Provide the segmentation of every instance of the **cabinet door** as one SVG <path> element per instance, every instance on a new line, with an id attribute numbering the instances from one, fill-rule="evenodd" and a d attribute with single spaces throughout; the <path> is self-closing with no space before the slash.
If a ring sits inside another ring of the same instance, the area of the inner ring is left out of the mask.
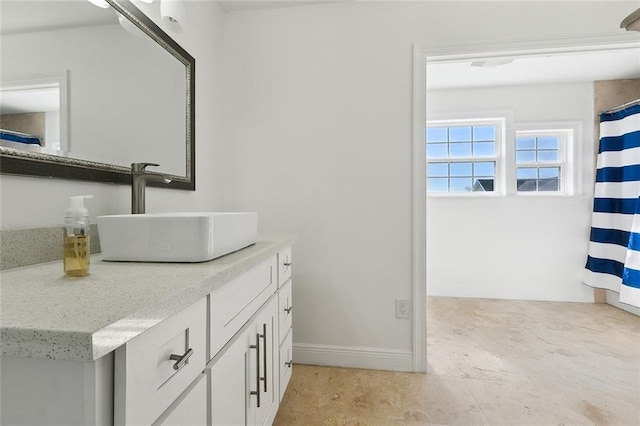
<path id="1" fill-rule="evenodd" d="M 212 426 L 220 425 L 231 426 L 251 424 L 253 422 L 247 422 L 247 403 L 251 402 L 247 371 L 249 367 L 249 352 L 250 348 L 249 337 L 249 331 L 245 331 L 238 336 L 232 345 L 228 347 L 222 356 L 211 368 L 211 408 Z"/>
<path id="2" fill-rule="evenodd" d="M 250 424 L 260 425 L 271 424 L 275 417 L 279 403 L 279 372 L 277 365 L 279 355 L 278 328 L 278 300 L 274 296 L 261 311 L 255 319 L 253 328 L 254 332 L 250 339 L 253 346 L 260 346 L 255 350 L 250 350 L 249 375 L 249 381 L 252 389 L 259 383 L 259 405 L 257 395 L 252 395 L 249 401 L 248 418 Z M 255 345 L 254 340 L 260 343 Z"/>

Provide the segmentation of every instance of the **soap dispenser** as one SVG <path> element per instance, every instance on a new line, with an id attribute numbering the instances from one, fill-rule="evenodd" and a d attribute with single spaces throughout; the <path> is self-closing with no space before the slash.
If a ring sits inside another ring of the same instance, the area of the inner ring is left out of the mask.
<path id="1" fill-rule="evenodd" d="M 90 263 L 90 238 L 89 234 L 90 228 L 88 211 L 84 206 L 84 198 L 93 198 L 93 195 L 83 195 L 70 197 L 70 205 L 65 214 L 65 222 L 63 240 L 63 263 L 66 276 L 71 277 L 80 277 L 88 275 Z"/>

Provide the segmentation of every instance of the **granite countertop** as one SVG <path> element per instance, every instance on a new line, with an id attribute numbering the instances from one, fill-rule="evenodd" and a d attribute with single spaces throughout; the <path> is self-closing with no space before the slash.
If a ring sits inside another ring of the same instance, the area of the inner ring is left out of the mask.
<path id="1" fill-rule="evenodd" d="M 99 255 L 91 257 L 90 275 L 82 278 L 69 278 L 63 275 L 62 261 L 53 262 L 2 271 L 0 275 L 0 336 L 3 355 L 64 360 L 93 361 L 108 353 L 167 318 L 189 306 L 216 289 L 295 242 L 293 236 L 272 238 L 260 238 L 254 245 L 211 261 L 200 263 L 135 263 L 103 261 Z"/>

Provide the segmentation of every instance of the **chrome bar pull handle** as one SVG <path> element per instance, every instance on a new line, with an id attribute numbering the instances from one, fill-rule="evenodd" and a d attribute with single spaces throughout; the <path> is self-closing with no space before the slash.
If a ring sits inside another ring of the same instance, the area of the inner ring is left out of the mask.
<path id="1" fill-rule="evenodd" d="M 257 399 L 257 408 L 260 408 L 260 380 L 261 382 L 260 373 L 260 356 L 259 358 L 260 350 L 260 340 L 261 336 L 258 332 L 256 335 L 256 345 L 250 345 L 250 349 L 256 349 L 256 391 L 250 391 L 250 395 L 256 395 Z"/>
<path id="2" fill-rule="evenodd" d="M 177 371 L 178 370 L 184 366 L 188 361 L 188 360 L 194 353 L 193 349 L 189 348 L 186 353 L 182 355 L 172 354 L 170 355 L 169 359 L 177 362 L 173 365 L 173 369 Z"/>
<path id="3" fill-rule="evenodd" d="M 262 336 L 264 340 L 263 351 L 263 359 L 264 375 L 263 379 L 264 383 L 264 390 L 265 394 L 268 390 L 267 386 L 267 370 L 268 372 L 267 365 L 267 325 L 265 322 L 263 325 L 263 332 Z"/>

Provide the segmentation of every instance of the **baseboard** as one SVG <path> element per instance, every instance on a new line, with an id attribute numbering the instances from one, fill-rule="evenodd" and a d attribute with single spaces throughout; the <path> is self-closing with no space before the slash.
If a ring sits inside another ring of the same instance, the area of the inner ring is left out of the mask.
<path id="1" fill-rule="evenodd" d="M 342 346 L 306 344 L 293 344 L 293 359 L 295 364 L 303 364 L 340 367 L 370 369 L 393 371 L 411 372 L 413 363 L 412 351 L 407 350 L 385 349 L 375 348 Z"/>
<path id="2" fill-rule="evenodd" d="M 487 298 L 496 299 L 550 301 L 572 302 L 593 303 L 594 297 L 592 288 L 582 284 L 575 289 L 568 291 L 561 291 L 540 289 L 535 287 L 527 288 L 500 286 L 486 286 L 460 285 L 456 286 L 448 285 L 436 285 L 432 284 L 427 286 L 427 296 L 448 297 Z"/>
<path id="3" fill-rule="evenodd" d="M 620 303 L 619 298 L 619 294 L 610 290 L 606 290 L 606 303 L 617 308 L 638 316 L 640 316 L 640 308 L 635 307 L 624 303 Z"/>

